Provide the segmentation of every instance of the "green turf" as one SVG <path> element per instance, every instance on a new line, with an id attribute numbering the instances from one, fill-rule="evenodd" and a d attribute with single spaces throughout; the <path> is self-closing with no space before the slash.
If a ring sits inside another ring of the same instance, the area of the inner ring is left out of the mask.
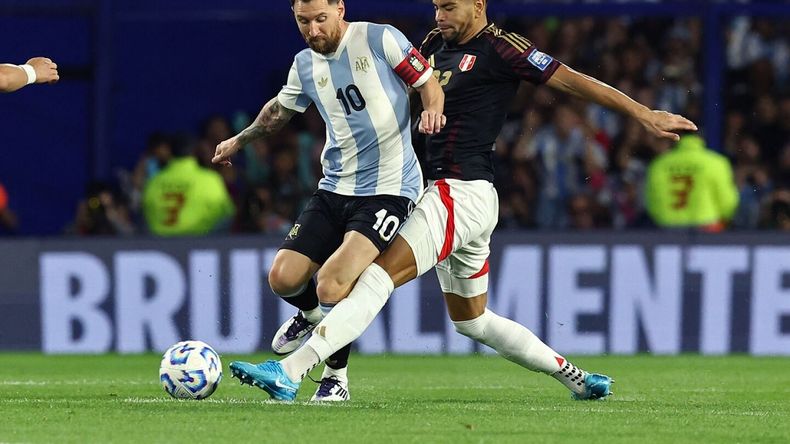
<path id="1" fill-rule="evenodd" d="M 706 358 L 693 356 L 671 357 L 579 357 L 576 364 L 616 377 L 615 396 L 605 401 L 571 402 L 566 390 L 551 378 L 529 372 L 494 356 L 450 357 L 354 356 L 350 373 L 352 402 L 341 405 L 320 406 L 306 403 L 316 386 L 308 381 L 294 404 L 271 403 L 261 390 L 240 386 L 228 377 L 227 364 L 236 357 L 223 356 L 226 379 L 211 399 L 204 401 L 178 401 L 169 399 L 158 384 L 158 356 L 44 356 L 36 354 L 0 354 L 0 442 L 180 442 L 279 443 L 316 442 L 328 444 L 403 442 L 517 442 L 530 443 L 553 442 L 697 442 L 790 442 L 790 359 L 737 357 Z"/>

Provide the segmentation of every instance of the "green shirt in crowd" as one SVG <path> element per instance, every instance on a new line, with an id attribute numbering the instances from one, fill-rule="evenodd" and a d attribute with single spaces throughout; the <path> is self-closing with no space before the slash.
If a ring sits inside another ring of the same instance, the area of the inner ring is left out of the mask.
<path id="1" fill-rule="evenodd" d="M 661 154 L 650 164 L 647 175 L 646 194 L 647 209 L 656 224 L 663 227 L 702 227 L 720 224 L 731 219 L 738 205 L 738 191 L 733 179 L 732 167 L 726 157 L 706 148 L 703 138 L 693 135 L 682 136 L 672 151 Z"/>
<path id="2" fill-rule="evenodd" d="M 149 228 L 152 233 L 162 236 L 199 235 L 210 233 L 230 219 L 235 214 L 235 208 L 220 174 L 215 171 L 200 166 L 195 157 L 180 157 L 172 160 L 164 169 L 146 184 L 143 196 L 143 211 Z"/>

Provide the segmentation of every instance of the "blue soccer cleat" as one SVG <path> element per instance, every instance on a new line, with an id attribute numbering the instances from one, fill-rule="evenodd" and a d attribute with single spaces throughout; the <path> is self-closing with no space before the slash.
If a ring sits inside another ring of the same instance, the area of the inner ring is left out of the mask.
<path id="1" fill-rule="evenodd" d="M 242 384 L 246 384 L 257 387 L 265 391 L 274 399 L 282 401 L 293 401 L 299 389 L 301 382 L 294 382 L 288 377 L 279 361 L 273 360 L 269 360 L 258 365 L 245 362 L 235 361 L 230 364 L 230 368 L 232 377 L 238 378 Z"/>
<path id="2" fill-rule="evenodd" d="M 581 394 L 572 393 L 572 398 L 576 400 L 594 400 L 603 399 L 613 394 L 610 389 L 611 386 L 614 382 L 614 380 L 605 375 L 593 373 L 587 373 L 584 379 L 585 393 Z"/>

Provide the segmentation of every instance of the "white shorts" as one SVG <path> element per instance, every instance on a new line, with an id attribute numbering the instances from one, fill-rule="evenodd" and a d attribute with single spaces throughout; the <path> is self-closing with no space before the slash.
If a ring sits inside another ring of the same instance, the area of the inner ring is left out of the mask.
<path id="1" fill-rule="evenodd" d="M 465 297 L 473 297 L 488 292 L 488 262 L 490 237 L 498 221 L 498 196 L 493 184 L 484 180 L 466 181 L 451 179 L 443 179 L 430 182 L 417 206 L 399 233 L 413 250 L 419 276 L 435 266 L 442 291 Z"/>

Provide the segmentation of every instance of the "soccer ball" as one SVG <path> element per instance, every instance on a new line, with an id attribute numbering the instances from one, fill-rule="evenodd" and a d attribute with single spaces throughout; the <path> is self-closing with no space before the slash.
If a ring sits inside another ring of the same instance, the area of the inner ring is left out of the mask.
<path id="1" fill-rule="evenodd" d="M 210 396 L 215 391 L 222 379 L 222 365 L 218 354 L 207 344 L 201 341 L 190 340 L 177 343 L 171 347 L 164 353 L 160 366 L 160 380 L 165 391 L 174 398 L 181 399 L 204 399 Z"/>

